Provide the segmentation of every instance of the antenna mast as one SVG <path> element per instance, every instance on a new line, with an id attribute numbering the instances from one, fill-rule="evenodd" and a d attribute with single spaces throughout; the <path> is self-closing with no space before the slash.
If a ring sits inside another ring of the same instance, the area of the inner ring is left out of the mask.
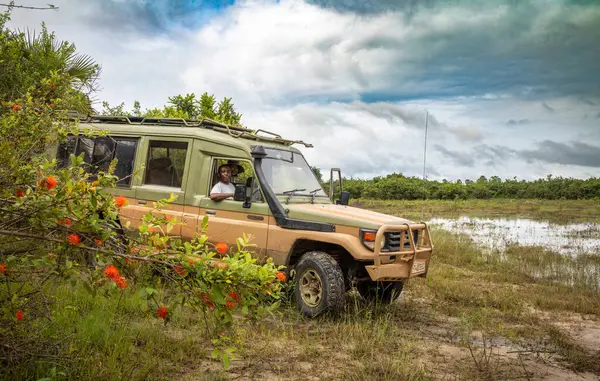
<path id="1" fill-rule="evenodd" d="M 428 110 L 426 110 L 426 119 L 425 130 L 424 149 L 423 170 L 423 197 L 422 202 L 421 221 L 425 220 L 424 219 L 424 213 L 425 193 L 425 184 L 426 176 L 425 171 L 426 173 L 426 155 L 427 143 L 428 121 Z"/>

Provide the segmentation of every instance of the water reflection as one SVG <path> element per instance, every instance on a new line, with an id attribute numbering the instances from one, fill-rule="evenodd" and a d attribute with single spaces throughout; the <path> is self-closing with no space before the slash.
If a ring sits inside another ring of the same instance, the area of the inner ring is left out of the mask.
<path id="1" fill-rule="evenodd" d="M 558 253 L 574 256 L 585 254 L 600 254 L 600 224 L 590 223 L 582 223 L 563 225 L 554 224 L 546 222 L 520 218 L 484 218 L 463 216 L 459 218 L 433 218 L 428 222 L 433 226 L 457 233 L 466 233 L 477 243 L 485 247 L 502 251 L 509 245 L 516 244 L 523 246 L 540 246 Z"/>

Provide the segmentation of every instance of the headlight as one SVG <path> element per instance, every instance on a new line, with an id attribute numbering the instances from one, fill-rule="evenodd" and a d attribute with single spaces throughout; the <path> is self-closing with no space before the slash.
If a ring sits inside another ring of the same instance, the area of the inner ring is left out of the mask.
<path id="1" fill-rule="evenodd" d="M 360 237 L 361 241 L 365 246 L 371 250 L 374 250 L 377 231 L 378 230 L 364 229 L 360 229 Z M 385 235 L 381 241 L 380 249 L 383 249 L 385 246 Z"/>

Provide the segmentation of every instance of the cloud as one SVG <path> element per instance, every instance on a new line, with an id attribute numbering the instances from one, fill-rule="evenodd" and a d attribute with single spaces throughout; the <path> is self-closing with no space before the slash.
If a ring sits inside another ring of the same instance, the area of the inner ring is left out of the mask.
<path id="1" fill-rule="evenodd" d="M 452 151 L 440 145 L 435 145 L 434 148 L 444 156 L 448 158 L 454 162 L 458 165 L 462 166 L 473 167 L 475 163 L 474 158 L 467 153 Z"/>
<path id="2" fill-rule="evenodd" d="M 521 119 L 519 120 L 509 119 L 506 124 L 509 125 L 513 126 L 516 125 L 525 125 L 530 123 L 531 121 L 527 119 Z"/>
<path id="3" fill-rule="evenodd" d="M 544 102 L 543 104 L 542 102 L 542 106 L 544 107 L 544 109 L 550 112 L 554 112 L 555 110 L 555 109 Z"/>
<path id="4" fill-rule="evenodd" d="M 471 126 L 463 126 L 459 127 L 454 127 L 450 129 L 450 132 L 454 134 L 459 140 L 473 142 L 478 142 L 484 140 L 484 135 L 480 128 Z"/>
<path id="5" fill-rule="evenodd" d="M 591 145 L 583 142 L 560 143 L 549 140 L 545 140 L 537 144 L 538 148 L 534 150 L 522 150 L 516 153 L 529 161 L 540 161 L 548 163 L 552 163 L 566 165 L 572 165 L 590 167 L 600 167 L 600 146 Z"/>

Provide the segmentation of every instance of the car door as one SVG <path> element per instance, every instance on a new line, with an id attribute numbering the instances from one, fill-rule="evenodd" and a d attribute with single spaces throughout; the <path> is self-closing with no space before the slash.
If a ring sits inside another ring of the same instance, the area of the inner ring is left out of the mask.
<path id="1" fill-rule="evenodd" d="M 237 239 L 243 237 L 244 234 L 250 238 L 250 242 L 253 246 L 248 248 L 257 258 L 262 259 L 267 258 L 267 245 L 268 223 L 271 213 L 267 204 L 262 197 L 260 190 L 256 185 L 253 199 L 249 208 L 244 208 L 242 202 L 231 199 L 216 201 L 210 200 L 210 191 L 216 181 L 216 170 L 220 164 L 229 161 L 223 157 L 209 157 L 205 167 L 210 175 L 201 177 L 203 183 L 200 186 L 200 193 L 197 197 L 198 207 L 186 206 L 185 213 L 185 225 L 184 236 L 192 234 L 200 227 L 203 219 L 207 215 L 208 221 L 207 234 L 211 243 L 225 242 L 231 247 L 237 247 Z M 245 169 L 246 173 L 239 177 L 238 181 L 244 184 L 247 178 L 254 175 L 251 161 L 244 159 L 238 159 Z M 194 222 L 189 221 L 195 214 Z"/>
<path id="2" fill-rule="evenodd" d="M 142 180 L 140 185 L 136 187 L 135 213 L 135 219 L 140 221 L 143 216 L 149 212 L 158 217 L 176 218 L 181 221 L 184 212 L 185 192 L 189 168 L 191 148 L 191 139 L 187 138 L 155 137 L 147 137 L 140 148 L 145 152 L 144 160 L 146 167 L 142 175 Z M 154 202 L 163 199 L 168 199 L 173 194 L 178 198 L 167 205 L 159 211 L 155 210 Z M 177 236 L 181 234 L 182 230 L 181 225 L 175 224 L 171 231 L 166 232 L 166 225 L 160 226 L 166 234 Z"/>

